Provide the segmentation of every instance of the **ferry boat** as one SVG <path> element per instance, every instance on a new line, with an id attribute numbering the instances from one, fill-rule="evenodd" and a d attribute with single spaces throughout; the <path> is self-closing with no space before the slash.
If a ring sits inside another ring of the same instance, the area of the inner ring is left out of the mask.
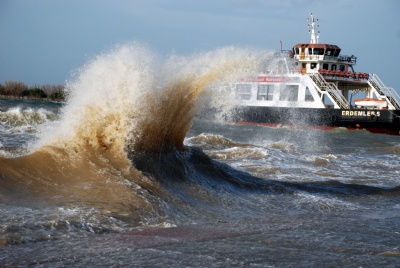
<path id="1" fill-rule="evenodd" d="M 319 43 L 320 33 L 316 31 L 318 21 L 311 12 L 311 18 L 307 19 L 309 23 L 310 42 L 295 44 L 290 52 L 282 50 L 276 55 L 278 63 L 274 69 L 234 83 L 230 85 L 230 90 L 234 91 L 239 103 L 234 109 L 233 122 L 240 124 L 250 124 L 270 126 L 313 127 L 328 129 L 342 127 L 353 130 L 358 129 L 364 129 L 376 133 L 383 133 L 395 135 L 400 135 L 400 97 L 394 89 L 386 86 L 376 74 L 360 72 L 356 72 L 354 67 L 358 58 L 353 55 L 340 55 L 341 49 L 338 45 Z M 352 100 L 354 94 L 363 93 L 364 97 Z M 294 65 L 288 64 L 294 61 Z"/>

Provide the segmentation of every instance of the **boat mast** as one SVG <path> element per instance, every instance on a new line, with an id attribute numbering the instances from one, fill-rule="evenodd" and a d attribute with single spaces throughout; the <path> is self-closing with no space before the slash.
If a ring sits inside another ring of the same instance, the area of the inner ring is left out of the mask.
<path id="1" fill-rule="evenodd" d="M 311 36 L 310 44 L 317 44 L 320 37 L 320 33 L 319 30 L 316 36 L 315 32 L 315 29 L 316 27 L 319 28 L 319 25 L 316 25 L 315 27 L 316 22 L 318 22 L 318 19 L 315 19 L 312 13 L 311 14 L 311 21 L 310 18 L 307 19 L 308 23 L 309 32 Z"/>

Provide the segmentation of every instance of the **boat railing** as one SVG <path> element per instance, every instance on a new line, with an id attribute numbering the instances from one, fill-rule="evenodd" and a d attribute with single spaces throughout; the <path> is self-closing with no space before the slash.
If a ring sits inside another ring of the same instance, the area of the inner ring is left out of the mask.
<path id="1" fill-rule="evenodd" d="M 295 55 L 297 56 L 294 58 L 301 60 L 313 60 L 317 61 L 324 60 L 324 55 L 314 55 L 310 54 L 306 55 L 303 53 L 299 55 Z"/>
<path id="2" fill-rule="evenodd" d="M 316 54 L 308 54 L 303 53 L 299 54 L 296 54 L 294 57 L 299 60 L 310 60 L 321 61 L 323 60 L 328 61 L 332 61 L 345 62 L 351 64 L 356 64 L 357 59 L 358 58 L 353 55 L 349 56 L 345 55 L 335 56 L 322 55 Z"/>
<path id="3" fill-rule="evenodd" d="M 368 73 L 354 72 L 349 71 L 333 70 L 319 69 L 318 72 L 324 76 L 329 76 L 339 78 L 343 78 L 357 80 L 368 80 L 369 76 L 369 74 Z"/>
<path id="4" fill-rule="evenodd" d="M 387 87 L 384 84 L 376 74 L 369 74 L 369 82 L 371 86 L 375 89 L 380 96 L 388 100 L 392 105 L 394 109 L 399 110 L 400 110 L 400 97 L 398 94 L 393 88 Z"/>
<path id="5" fill-rule="evenodd" d="M 341 92 L 334 83 L 328 82 L 326 81 L 320 73 L 311 73 L 313 74 L 309 74 L 309 76 L 313 81 L 317 87 L 321 89 L 322 91 L 326 91 L 337 105 L 341 108 L 344 109 L 349 109 L 350 107 L 349 103 L 348 102 L 344 97 Z"/>
<path id="6" fill-rule="evenodd" d="M 346 55 L 341 55 L 339 56 L 338 57 L 338 61 L 341 62 L 346 62 L 354 64 L 356 64 L 357 59 L 358 58 L 353 55 L 350 56 Z"/>
<path id="7" fill-rule="evenodd" d="M 332 56 L 324 55 L 324 56 L 323 60 L 328 61 L 337 61 L 338 57 L 336 56 Z"/>

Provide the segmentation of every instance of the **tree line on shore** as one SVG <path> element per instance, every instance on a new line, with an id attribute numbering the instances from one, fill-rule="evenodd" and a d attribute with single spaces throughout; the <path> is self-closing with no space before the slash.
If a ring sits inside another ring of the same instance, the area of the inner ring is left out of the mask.
<path id="1" fill-rule="evenodd" d="M 29 99 L 47 100 L 56 101 L 65 101 L 65 96 L 64 85 L 40 85 L 28 86 L 24 83 L 15 81 L 7 81 L 3 83 L 5 84 L 0 84 L 0 97 L 10 98 Z"/>

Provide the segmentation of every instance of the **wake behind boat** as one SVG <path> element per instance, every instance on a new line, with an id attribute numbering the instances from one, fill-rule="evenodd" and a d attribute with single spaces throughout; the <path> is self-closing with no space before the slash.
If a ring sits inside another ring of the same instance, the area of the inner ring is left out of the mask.
<path id="1" fill-rule="evenodd" d="M 342 127 L 349 129 L 365 129 L 372 132 L 399 135 L 400 127 L 400 97 L 394 89 L 386 86 L 376 74 L 359 72 L 354 69 L 357 59 L 354 55 L 340 55 L 341 48 L 336 45 L 319 43 L 320 33 L 316 31 L 318 20 L 312 14 L 309 23 L 310 43 L 298 43 L 289 51 L 282 50 L 276 54 L 277 63 L 272 69 L 229 85 L 227 90 L 234 91 L 239 104 L 234 109 L 233 121 L 240 124 L 250 124 L 272 126 L 283 125 L 301 127 L 335 128 Z M 351 98 L 358 93 L 365 94 L 364 98 L 354 99 L 354 105 Z"/>

